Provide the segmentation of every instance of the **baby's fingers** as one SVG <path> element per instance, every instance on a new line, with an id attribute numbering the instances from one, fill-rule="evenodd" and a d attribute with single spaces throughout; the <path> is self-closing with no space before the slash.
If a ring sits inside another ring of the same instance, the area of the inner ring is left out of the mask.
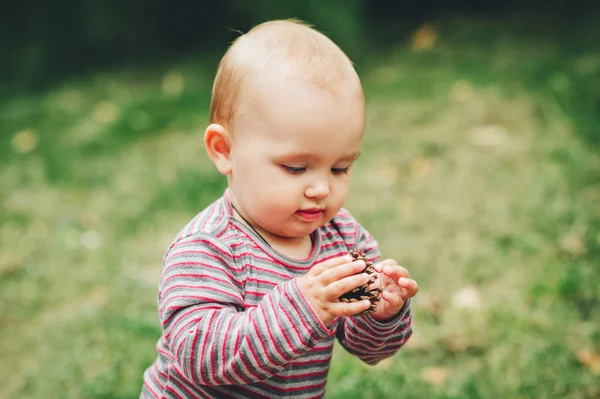
<path id="1" fill-rule="evenodd" d="M 328 300 L 335 300 L 344 294 L 362 285 L 367 283 L 369 280 L 369 275 L 365 273 L 359 274 L 343 278 L 328 285 L 326 289 L 327 294 L 326 296 Z"/>
<path id="2" fill-rule="evenodd" d="M 321 273 L 318 277 L 324 285 L 329 285 L 333 283 L 341 280 L 345 278 L 356 274 L 363 270 L 366 266 L 365 262 L 361 260 L 359 261 L 355 261 L 350 263 L 342 264 L 326 270 Z"/>
<path id="3" fill-rule="evenodd" d="M 385 265 L 382 272 L 386 275 L 393 279 L 394 281 L 398 281 L 401 278 L 408 278 L 409 276 L 408 270 L 402 266 L 396 265 L 393 266 Z"/>
<path id="4" fill-rule="evenodd" d="M 312 276 L 318 276 L 324 272 L 333 268 L 335 268 L 341 265 L 347 264 L 352 262 L 353 258 L 349 255 L 346 255 L 334 258 L 321 262 L 314 266 L 309 272 Z"/>
<path id="5" fill-rule="evenodd" d="M 408 278 L 403 277 L 398 280 L 398 284 L 401 288 L 400 293 L 403 298 L 407 299 L 412 297 L 415 296 L 418 291 L 418 285 L 416 281 Z"/>
<path id="6" fill-rule="evenodd" d="M 362 300 L 362 301 L 346 303 L 342 302 L 332 304 L 330 312 L 332 316 L 336 317 L 351 316 L 357 314 L 366 310 L 371 306 L 371 302 L 368 300 Z"/>
<path id="7" fill-rule="evenodd" d="M 385 266 L 397 266 L 397 262 L 395 260 L 391 259 L 387 259 L 375 264 L 374 263 L 374 267 L 377 272 L 382 273 Z"/>

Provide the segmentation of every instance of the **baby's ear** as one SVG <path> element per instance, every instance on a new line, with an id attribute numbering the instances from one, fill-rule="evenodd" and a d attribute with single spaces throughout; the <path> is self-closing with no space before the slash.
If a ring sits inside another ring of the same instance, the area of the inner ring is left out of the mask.
<path id="1" fill-rule="evenodd" d="M 229 136 L 226 130 L 222 125 L 216 124 L 212 124 L 207 127 L 204 136 L 204 142 L 207 153 L 209 157 L 222 175 L 229 175 L 232 169 L 230 155 L 230 141 Z"/>

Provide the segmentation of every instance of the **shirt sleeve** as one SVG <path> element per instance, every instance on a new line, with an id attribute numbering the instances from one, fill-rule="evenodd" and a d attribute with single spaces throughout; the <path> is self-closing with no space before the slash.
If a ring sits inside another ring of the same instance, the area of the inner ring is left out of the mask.
<path id="1" fill-rule="evenodd" d="M 336 335 L 339 341 L 344 348 L 368 364 L 373 365 L 384 359 L 392 356 L 407 342 L 413 332 L 413 326 L 411 314 L 411 300 L 408 299 L 397 316 L 384 322 L 377 321 L 369 315 L 340 318 L 337 326 Z M 356 239 L 354 247 L 361 249 L 369 260 L 374 263 L 380 262 L 380 254 L 377 242 L 365 228 L 356 223 Z"/>
<path id="2" fill-rule="evenodd" d="M 190 380 L 202 385 L 248 384 L 272 377 L 294 359 L 313 348 L 319 341 L 334 333 L 324 326 L 302 294 L 294 278 L 278 286 L 265 296 L 258 306 L 244 309 L 242 267 L 235 265 L 231 249 L 212 236 L 196 235 L 177 242 L 167 253 L 159 293 L 159 314 L 163 331 L 163 337 L 173 356 L 173 360 Z"/>

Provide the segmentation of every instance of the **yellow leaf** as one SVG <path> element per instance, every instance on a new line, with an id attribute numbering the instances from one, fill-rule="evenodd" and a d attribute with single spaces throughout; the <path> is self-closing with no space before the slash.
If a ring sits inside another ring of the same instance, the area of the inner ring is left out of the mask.
<path id="1" fill-rule="evenodd" d="M 425 367 L 421 372 L 421 378 L 425 381 L 435 386 L 443 384 L 446 380 L 450 374 L 448 369 L 443 367 Z"/>
<path id="2" fill-rule="evenodd" d="M 113 122 L 117 117 L 119 113 L 119 108 L 115 104 L 108 102 L 99 102 L 95 107 L 93 113 L 93 119 L 99 123 L 108 124 Z"/>
<path id="3" fill-rule="evenodd" d="M 406 196 L 404 196 L 400 198 L 398 205 L 398 209 L 402 214 L 406 215 L 411 214 L 414 210 L 416 206 L 416 202 L 414 198 Z"/>
<path id="4" fill-rule="evenodd" d="M 476 127 L 471 130 L 471 140 L 473 144 L 479 147 L 484 147 L 488 148 L 497 147 L 503 144 L 506 140 L 506 130 L 503 126 L 499 125 L 485 125 Z"/>
<path id="5" fill-rule="evenodd" d="M 429 50 L 434 47 L 437 41 L 438 37 L 437 33 L 434 27 L 427 23 L 426 23 L 412 33 L 411 41 L 411 45 L 412 49 L 416 51 L 420 51 Z"/>
<path id="6" fill-rule="evenodd" d="M 443 340 L 443 345 L 446 350 L 453 352 L 463 352 L 472 347 L 469 342 L 469 340 L 467 337 L 461 336 L 456 335 L 456 336 L 447 337 L 447 338 Z"/>
<path id="7" fill-rule="evenodd" d="M 386 186 L 392 186 L 397 181 L 398 177 L 397 169 L 394 165 L 385 163 L 378 166 L 378 179 Z"/>
<path id="8" fill-rule="evenodd" d="M 450 97 L 453 101 L 458 102 L 464 102 L 468 100 L 472 97 L 473 92 L 472 87 L 470 83 L 466 81 L 456 81 L 452 86 L 450 92 Z"/>
<path id="9" fill-rule="evenodd" d="M 11 142 L 13 151 L 18 153 L 25 154 L 30 152 L 37 147 L 38 142 L 38 138 L 36 132 L 31 129 L 25 129 L 15 134 Z"/>
<path id="10" fill-rule="evenodd" d="M 374 367 L 378 369 L 388 369 L 393 365 L 393 361 L 392 358 L 387 358 L 385 359 L 384 359 L 375 365 Z"/>
<path id="11" fill-rule="evenodd" d="M 81 234 L 80 238 L 80 242 L 83 247 L 89 250 L 92 250 L 98 247 L 101 243 L 101 237 L 99 233 L 95 230 L 88 230 Z"/>
<path id="12" fill-rule="evenodd" d="M 476 287 L 470 286 L 466 286 L 455 293 L 452 299 L 452 306 L 457 309 L 477 309 L 481 308 L 482 304 L 482 300 L 479 292 Z"/>
<path id="13" fill-rule="evenodd" d="M 423 336 L 419 329 L 416 329 L 410 338 L 403 347 L 403 350 L 416 351 L 423 351 L 431 349 L 435 345 L 433 341 Z"/>
<path id="14" fill-rule="evenodd" d="M 600 375 L 600 355 L 594 351 L 588 348 L 584 348 L 577 353 L 577 358 L 579 362 L 588 368 L 592 374 L 596 375 Z"/>
<path id="15" fill-rule="evenodd" d="M 176 72 L 168 72 L 163 78 L 161 87 L 164 94 L 168 96 L 175 97 L 180 96 L 183 91 L 185 87 L 185 83 L 184 79 L 182 75 Z"/>
<path id="16" fill-rule="evenodd" d="M 561 239 L 560 243 L 560 247 L 565 251 L 572 255 L 577 256 L 581 255 L 586 252 L 586 248 L 584 242 L 582 233 L 572 231 L 568 233 Z"/>
<path id="17" fill-rule="evenodd" d="M 443 309 L 444 301 L 440 297 L 434 296 L 425 296 L 424 298 L 422 297 L 420 302 L 421 304 L 421 310 L 425 313 L 432 314 L 430 315 L 438 316 L 443 313 Z"/>
<path id="18" fill-rule="evenodd" d="M 427 176 L 431 171 L 431 161 L 427 158 L 421 157 L 412 161 L 410 168 L 410 174 L 412 178 L 421 178 Z"/>
<path id="19" fill-rule="evenodd" d="M 95 225 L 96 227 L 99 221 L 100 221 L 100 217 L 97 213 L 93 212 L 86 211 L 79 214 L 78 218 L 81 225 L 82 226 L 87 229 L 92 229 Z"/>

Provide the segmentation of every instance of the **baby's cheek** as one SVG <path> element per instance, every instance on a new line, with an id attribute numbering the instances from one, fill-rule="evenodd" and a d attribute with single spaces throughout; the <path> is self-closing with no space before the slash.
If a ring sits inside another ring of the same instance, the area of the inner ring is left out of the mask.
<path id="1" fill-rule="evenodd" d="M 328 222 L 331 221 L 337 214 L 339 212 L 339 208 L 336 208 L 332 209 L 328 207 L 326 211 L 325 219 L 327 223 Z"/>

